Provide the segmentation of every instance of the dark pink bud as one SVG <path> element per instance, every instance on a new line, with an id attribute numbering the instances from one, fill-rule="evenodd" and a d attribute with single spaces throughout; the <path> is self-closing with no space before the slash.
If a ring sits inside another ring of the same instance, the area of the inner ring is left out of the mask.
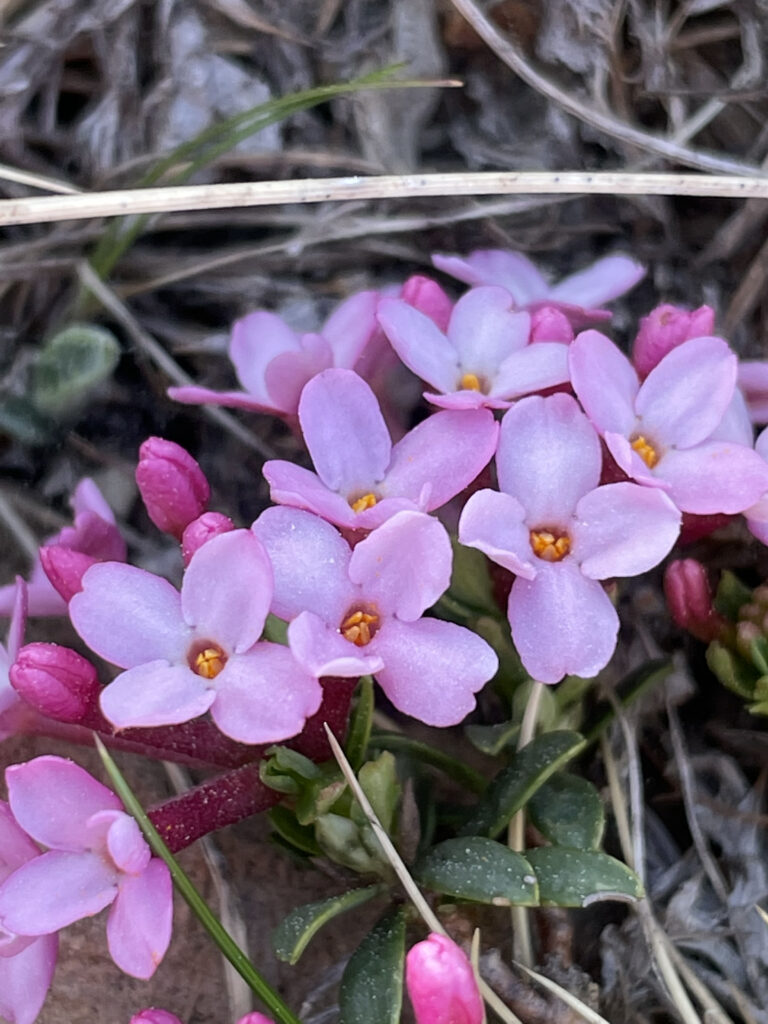
<path id="1" fill-rule="evenodd" d="M 51 584 L 63 599 L 68 603 L 74 595 L 82 590 L 82 579 L 84 572 L 99 560 L 81 551 L 58 544 L 52 544 L 41 548 L 39 552 L 40 561 Z"/>
<path id="2" fill-rule="evenodd" d="M 647 316 L 640 320 L 640 328 L 633 344 L 633 363 L 639 375 L 644 378 L 672 349 L 693 338 L 711 336 L 714 329 L 714 310 L 707 306 L 702 306 L 693 311 L 667 304 L 663 304 L 657 307 Z"/>
<path id="3" fill-rule="evenodd" d="M 231 519 L 222 513 L 214 512 L 205 512 L 186 527 L 181 540 L 182 554 L 185 566 L 188 565 L 194 553 L 207 542 L 217 536 L 234 530 L 234 524 Z"/>
<path id="4" fill-rule="evenodd" d="M 574 340 L 574 331 L 569 320 L 561 310 L 552 306 L 540 306 L 531 312 L 531 328 L 530 341 L 558 342 L 568 344 Z"/>
<path id="5" fill-rule="evenodd" d="M 45 716 L 67 723 L 79 723 L 98 700 L 100 686 L 96 670 L 87 660 L 75 651 L 53 643 L 31 643 L 21 648 L 14 663 L 10 669 L 10 680 L 17 693 L 31 706 Z"/>
<path id="6" fill-rule="evenodd" d="M 694 559 L 684 559 L 671 562 L 665 571 L 664 580 L 664 591 L 669 609 L 676 624 L 707 644 L 720 636 L 725 625 L 725 621 L 714 608 L 712 591 L 710 586 L 707 572 L 703 565 Z"/>
<path id="7" fill-rule="evenodd" d="M 182 1024 L 179 1018 L 170 1012 L 152 1007 L 141 1011 L 132 1017 L 129 1024 Z"/>
<path id="8" fill-rule="evenodd" d="M 418 1024 L 480 1024 L 483 1020 L 483 1006 L 472 967 L 468 959 L 458 946 L 447 937 L 433 932 L 428 938 L 412 947 L 406 957 L 406 985 Z"/>
<path id="9" fill-rule="evenodd" d="M 176 443 L 152 436 L 141 445 L 136 473 L 136 480 L 150 519 L 160 529 L 180 539 L 185 528 L 204 511 L 210 496 L 208 481 L 194 458 Z"/>
<path id="10" fill-rule="evenodd" d="M 401 299 L 418 310 L 431 318 L 441 331 L 445 332 L 453 309 L 453 302 L 439 284 L 431 279 L 420 275 L 413 275 L 403 284 L 400 294 Z"/>
<path id="11" fill-rule="evenodd" d="M 238 1020 L 237 1024 L 274 1024 L 274 1022 L 262 1014 L 257 1012 L 252 1012 L 247 1014 Z"/>

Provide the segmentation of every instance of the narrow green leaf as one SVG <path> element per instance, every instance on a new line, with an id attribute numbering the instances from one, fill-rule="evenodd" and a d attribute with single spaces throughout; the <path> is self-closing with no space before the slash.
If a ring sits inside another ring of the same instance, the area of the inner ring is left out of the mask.
<path id="1" fill-rule="evenodd" d="M 495 757 L 515 741 L 520 729 L 520 720 L 509 720 L 489 725 L 469 724 L 464 727 L 465 734 L 469 740 L 478 750 L 487 755 Z"/>
<path id="2" fill-rule="evenodd" d="M 585 748 L 585 740 L 580 734 L 569 731 L 554 731 L 540 735 L 515 755 L 510 764 L 499 773 L 489 786 L 469 820 L 461 830 L 461 835 L 486 835 L 492 837 L 498 835 L 516 813 L 522 808 L 541 785 Z"/>
<path id="3" fill-rule="evenodd" d="M 735 622 L 738 618 L 740 609 L 743 605 L 752 601 L 752 590 L 744 584 L 735 574 L 728 570 L 724 570 L 721 574 L 714 602 L 716 610 L 729 619 Z"/>
<path id="4" fill-rule="evenodd" d="M 585 907 L 600 900 L 613 899 L 633 902 L 645 895 L 639 878 L 626 865 L 602 852 L 591 850 L 580 850 L 552 846 L 528 850 L 525 855 L 532 867 L 538 880 L 541 905 L 568 907 Z"/>
<path id="5" fill-rule="evenodd" d="M 313 856 L 320 856 L 322 852 L 316 841 L 313 828 L 300 825 L 297 820 L 294 812 L 283 806 L 278 805 L 268 811 L 268 817 L 275 831 L 282 840 L 303 853 Z"/>
<path id="6" fill-rule="evenodd" d="M 297 963 L 310 941 L 324 925 L 337 916 L 365 903 L 386 890 L 384 885 L 374 885 L 364 888 L 352 890 L 342 895 L 303 905 L 290 912 L 273 933 L 272 944 L 275 954 L 279 959 L 292 965 Z"/>
<path id="7" fill-rule="evenodd" d="M 427 744 L 398 733 L 373 733 L 369 745 L 374 749 L 388 750 L 396 753 L 401 752 L 417 760 L 435 767 L 474 793 L 483 793 L 487 784 L 482 775 L 463 762 Z"/>
<path id="8" fill-rule="evenodd" d="M 384 750 L 374 761 L 365 762 L 358 774 L 359 782 L 383 828 L 388 834 L 392 833 L 396 811 L 400 801 L 402 789 L 397 778 L 395 757 L 389 752 Z M 368 820 L 357 802 L 352 806 L 352 818 L 361 824 Z"/>
<path id="9" fill-rule="evenodd" d="M 414 874 L 420 883 L 438 892 L 468 900 L 496 905 L 537 906 L 538 902 L 536 875 L 525 857 L 493 839 L 477 836 L 447 840 L 430 849 L 417 863 Z"/>
<path id="10" fill-rule="evenodd" d="M 339 1024 L 398 1024 L 401 1014 L 405 948 L 405 908 L 399 907 L 389 911 L 380 919 L 349 960 L 341 981 L 339 1000 Z"/>
<path id="11" fill-rule="evenodd" d="M 72 326 L 58 333 L 45 344 L 33 367 L 30 397 L 36 408 L 44 414 L 55 417 L 69 414 L 84 404 L 90 392 L 112 374 L 120 358 L 120 347 L 114 335 L 106 329 L 87 324 Z"/>
<path id="12" fill-rule="evenodd" d="M 748 700 L 753 698 L 758 675 L 754 668 L 739 654 L 730 650 L 718 641 L 713 641 L 708 647 L 706 653 L 706 659 L 708 666 L 715 676 L 728 688 L 740 696 Z"/>
<path id="13" fill-rule="evenodd" d="M 350 720 L 345 747 L 345 752 L 353 770 L 357 772 L 364 762 L 371 732 L 374 703 L 373 681 L 371 676 L 362 676 L 359 682 L 358 689 Z"/>
<path id="14" fill-rule="evenodd" d="M 216 946 L 275 1017 L 277 1024 L 302 1024 L 279 995 L 259 973 L 212 912 L 182 869 L 165 844 L 99 737 L 94 733 L 95 744 L 115 791 L 122 801 L 127 812 L 134 817 L 154 854 L 165 862 L 168 868 L 175 887 L 206 930 Z"/>
<path id="15" fill-rule="evenodd" d="M 543 785 L 531 798 L 527 805 L 533 824 L 552 844 L 580 849 L 597 849 L 601 842 L 605 819 L 603 806 L 597 789 L 588 781 L 579 777 L 564 773 L 556 775 Z"/>

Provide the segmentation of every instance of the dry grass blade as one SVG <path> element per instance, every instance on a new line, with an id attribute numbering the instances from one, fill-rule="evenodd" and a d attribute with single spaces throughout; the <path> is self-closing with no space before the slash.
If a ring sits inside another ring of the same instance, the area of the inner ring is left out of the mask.
<path id="1" fill-rule="evenodd" d="M 81 194 L 83 190 L 62 181 L 9 166 L 4 164 L 0 164 L 0 179 L 26 185 L 46 191 L 63 194 Z"/>
<path id="2" fill-rule="evenodd" d="M 23 198 L 0 201 L 0 225 L 40 223 L 91 218 L 158 214 L 188 210 L 237 208 L 294 203 L 312 203 L 395 198 L 521 194 L 562 195 L 598 194 L 607 195 L 649 195 L 748 198 L 768 199 L 768 176 L 754 168 L 754 173 L 709 175 L 630 172 L 491 172 L 415 174 L 249 182 L 132 189 L 73 195 Z"/>

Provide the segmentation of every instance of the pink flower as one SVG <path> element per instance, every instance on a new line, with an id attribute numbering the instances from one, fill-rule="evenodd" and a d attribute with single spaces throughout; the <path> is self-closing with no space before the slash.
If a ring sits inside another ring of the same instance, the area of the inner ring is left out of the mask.
<path id="1" fill-rule="evenodd" d="M 40 713 L 59 721 L 79 723 L 85 714 L 96 702 L 101 689 L 96 669 L 79 653 L 54 643 L 32 643 L 20 648 L 10 670 L 10 678 L 15 691 L 32 707 Z"/>
<path id="2" fill-rule="evenodd" d="M 169 388 L 168 395 L 185 404 L 213 404 L 238 407 L 287 416 L 295 415 L 303 386 L 316 374 L 332 366 L 350 368 L 354 366 L 377 328 L 375 313 L 379 295 L 374 290 L 354 294 L 335 310 L 319 333 L 296 334 L 278 315 L 264 311 L 253 312 L 233 325 L 229 354 L 240 382 L 245 390 L 221 393 L 194 386 Z"/>
<path id="3" fill-rule="evenodd" d="M 726 418 L 730 436 L 742 436 L 739 411 L 734 402 L 737 361 L 726 342 L 718 338 L 690 339 L 666 354 L 641 385 L 635 369 L 610 340 L 594 330 L 581 333 L 571 345 L 569 359 L 573 389 L 621 470 L 640 483 L 665 490 L 681 511 L 699 514 L 738 513 L 755 503 L 768 488 L 768 467 L 752 448 L 717 436 Z"/>
<path id="4" fill-rule="evenodd" d="M 93 481 L 85 477 L 76 487 L 71 501 L 75 514 L 73 526 L 64 528 L 41 548 L 39 557 L 35 560 L 28 583 L 29 615 L 34 616 L 65 615 L 70 592 L 63 598 L 57 586 L 59 580 L 49 581 L 46 551 L 65 548 L 68 556 L 65 586 L 69 587 L 72 571 L 69 567 L 76 561 L 80 576 L 89 565 L 98 560 L 124 561 L 126 557 L 125 542 L 116 526 L 113 513 Z M 15 599 L 15 585 L 0 587 L 0 615 L 9 615 Z"/>
<path id="5" fill-rule="evenodd" d="M 764 361 L 747 360 L 741 362 L 739 368 L 738 381 L 741 388 L 744 393 L 752 420 L 758 424 L 768 424 L 768 362 Z"/>
<path id="6" fill-rule="evenodd" d="M 44 935 L 39 938 L 18 935 L 0 925 L 0 1016 L 12 1024 L 33 1024 L 41 1009 L 51 983 L 57 956 L 58 941 L 56 934 Z M 0 800 L 0 884 L 25 864 L 40 856 L 40 851 L 14 819 L 9 806 Z"/>
<path id="7" fill-rule="evenodd" d="M 313 460 L 317 474 L 285 461 L 267 461 L 263 470 L 275 502 L 307 509 L 344 528 L 371 530 L 401 510 L 430 511 L 440 507 L 466 487 L 490 461 L 496 448 L 498 429 L 489 410 L 444 411 L 427 418 L 393 446 L 376 398 L 370 388 L 355 372 L 341 369 L 325 370 L 306 385 L 299 404 L 299 418 L 306 443 Z"/>
<path id="8" fill-rule="evenodd" d="M 70 603 L 70 618 L 81 637 L 100 656 L 126 670 L 102 691 L 102 712 L 118 728 L 174 724 L 187 721 L 209 711 L 220 730 L 233 739 L 252 744 L 275 742 L 295 736 L 320 705 L 322 690 L 317 680 L 302 670 L 285 646 L 259 641 L 272 597 L 272 571 L 264 548 L 248 530 L 236 530 L 214 537 L 195 552 L 185 573 L 180 593 L 166 580 L 132 566 L 108 562 L 91 567 L 83 578 L 83 589 Z"/>
<path id="9" fill-rule="evenodd" d="M 666 354 L 689 339 L 713 336 L 715 311 L 709 306 L 702 306 L 693 311 L 667 304 L 661 304 L 640 320 L 640 326 L 632 347 L 632 361 L 640 377 L 645 378 Z"/>
<path id="10" fill-rule="evenodd" d="M 429 318 L 401 300 L 385 299 L 380 303 L 378 319 L 393 347 L 405 364 L 438 392 L 424 395 L 433 403 L 448 409 L 507 408 L 514 398 L 568 381 L 567 346 L 559 342 L 541 341 L 530 345 L 531 317 L 527 312 L 516 312 L 509 292 L 499 287 L 479 287 L 469 291 L 456 303 L 445 334 Z"/>
<path id="11" fill-rule="evenodd" d="M 17 823 L 36 841 L 47 847 L 49 851 L 22 864 L 0 885 L 0 921 L 5 928 L 25 936 L 49 935 L 81 918 L 91 916 L 111 904 L 107 927 L 108 947 L 114 962 L 126 973 L 139 978 L 150 978 L 165 954 L 171 936 L 172 888 L 167 866 L 152 855 L 133 818 L 124 812 L 119 798 L 72 761 L 52 756 L 45 756 L 5 770 L 10 806 Z"/>
<path id="12" fill-rule="evenodd" d="M 752 534 L 764 544 L 768 544 L 768 487 L 764 494 L 751 506 L 744 511 L 748 527 Z M 768 427 L 758 437 L 754 447 L 756 452 L 763 460 L 768 466 Z"/>
<path id="13" fill-rule="evenodd" d="M 520 252 L 501 250 L 476 250 L 466 257 L 451 256 L 436 254 L 432 257 L 433 264 L 439 269 L 472 286 L 493 285 L 503 287 L 511 294 L 516 308 L 534 310 L 541 305 L 556 306 L 565 314 L 574 326 L 578 327 L 610 318 L 611 314 L 599 308 L 633 288 L 645 274 L 645 268 L 630 257 L 618 255 L 602 258 L 584 270 L 568 276 L 555 285 L 551 285 L 531 261 Z"/>
<path id="14" fill-rule="evenodd" d="M 476 493 L 467 502 L 459 524 L 459 541 L 484 552 L 488 557 L 517 575 L 509 595 L 508 612 L 513 641 L 530 676 L 545 683 L 556 683 L 568 673 L 591 678 L 607 664 L 615 648 L 619 624 L 617 613 L 599 580 L 637 575 L 653 567 L 669 552 L 679 532 L 680 514 L 665 493 L 626 482 L 599 486 L 602 459 L 599 437 L 572 397 L 560 393 L 547 398 L 531 397 L 520 402 L 504 416 L 496 462 L 501 493 L 487 489 Z"/>
<path id="15" fill-rule="evenodd" d="M 22 712 L 23 704 L 10 682 L 10 669 L 14 662 L 23 643 L 27 616 L 27 587 L 22 578 L 18 577 L 14 586 L 14 601 L 8 633 L 6 647 L 0 646 L 0 741 L 8 738 L 16 733 L 19 725 L 19 716 Z"/>
<path id="16" fill-rule="evenodd" d="M 452 555 L 448 534 L 437 520 L 420 512 L 400 511 L 352 549 L 329 523 L 307 512 L 286 507 L 272 507 L 264 512 L 251 528 L 265 546 L 275 571 L 275 585 L 272 612 L 289 621 L 288 640 L 295 657 L 312 675 L 352 677 L 373 672 L 388 698 L 402 711 L 430 725 L 446 726 L 458 723 L 475 706 L 474 694 L 497 670 L 497 655 L 475 633 L 449 622 L 421 616 L 449 587 Z"/>
<path id="17" fill-rule="evenodd" d="M 173 442 L 157 437 L 151 437 L 143 442 L 139 450 L 139 460 L 135 473 L 137 483 L 150 519 L 159 529 L 180 539 L 186 527 L 204 512 L 210 496 L 210 488 L 207 480 L 196 460 L 184 449 Z"/>
<path id="18" fill-rule="evenodd" d="M 417 1024 L 482 1024 L 484 1017 L 483 1005 L 471 964 L 459 947 L 447 937 L 437 933 L 431 933 L 427 939 L 413 946 L 406 956 L 406 986 L 414 1011 Z"/>

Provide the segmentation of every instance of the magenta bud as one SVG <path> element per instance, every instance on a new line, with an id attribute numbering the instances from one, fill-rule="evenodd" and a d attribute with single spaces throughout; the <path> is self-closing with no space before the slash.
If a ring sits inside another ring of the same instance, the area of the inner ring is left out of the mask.
<path id="1" fill-rule="evenodd" d="M 42 566 L 51 584 L 61 597 L 68 603 L 74 595 L 82 591 L 82 578 L 84 573 L 99 560 L 81 551 L 59 544 L 53 544 L 40 548 L 39 555 Z"/>
<path id="2" fill-rule="evenodd" d="M 274 1024 L 273 1021 L 262 1014 L 257 1012 L 251 1012 L 240 1018 L 237 1022 L 237 1024 Z"/>
<path id="3" fill-rule="evenodd" d="M 420 275 L 413 275 L 404 282 L 400 294 L 401 299 L 421 312 L 430 317 L 440 330 L 445 332 L 453 309 L 453 302 L 439 284 L 431 279 Z"/>
<path id="4" fill-rule="evenodd" d="M 181 540 L 182 554 L 185 566 L 187 566 L 195 552 L 207 542 L 217 536 L 234 530 L 234 524 L 231 519 L 222 513 L 214 512 L 205 512 L 186 527 Z"/>
<path id="5" fill-rule="evenodd" d="M 182 1024 L 181 1020 L 175 1015 L 167 1011 L 157 1008 L 151 1007 L 141 1011 L 133 1016 L 130 1020 L 129 1024 Z"/>
<path id="6" fill-rule="evenodd" d="M 574 340 L 574 333 L 571 323 L 562 311 L 555 307 L 546 305 L 534 309 L 531 313 L 531 325 L 530 342 L 557 342 L 569 344 Z"/>
<path id="7" fill-rule="evenodd" d="M 9 673 L 11 683 L 19 695 L 31 706 L 44 715 L 62 722 L 79 723 L 98 700 L 100 688 L 97 672 L 93 665 L 75 651 L 53 643 L 31 643 L 21 648 Z"/>
<path id="8" fill-rule="evenodd" d="M 136 480 L 150 519 L 160 529 L 180 539 L 186 527 L 204 512 L 210 496 L 208 481 L 194 458 L 176 443 L 152 436 L 142 444 L 139 451 L 139 462 L 136 469 Z"/>
<path id="9" fill-rule="evenodd" d="M 704 642 L 709 643 L 721 635 L 725 622 L 715 609 L 707 572 L 703 565 L 694 559 L 684 559 L 671 562 L 665 571 L 664 580 L 664 592 L 672 617 L 676 624 Z"/>
<path id="10" fill-rule="evenodd" d="M 640 320 L 640 327 L 633 344 L 633 363 L 640 377 L 646 377 L 661 360 L 664 356 L 687 340 L 712 335 L 714 328 L 715 311 L 706 305 L 692 311 L 664 303 L 657 307 L 647 316 Z"/>
<path id="11" fill-rule="evenodd" d="M 447 937 L 433 932 L 428 938 L 412 947 L 406 958 L 406 985 L 418 1024 L 481 1024 L 483 1017 L 483 1006 L 472 967 L 468 959 L 458 946 Z"/>

